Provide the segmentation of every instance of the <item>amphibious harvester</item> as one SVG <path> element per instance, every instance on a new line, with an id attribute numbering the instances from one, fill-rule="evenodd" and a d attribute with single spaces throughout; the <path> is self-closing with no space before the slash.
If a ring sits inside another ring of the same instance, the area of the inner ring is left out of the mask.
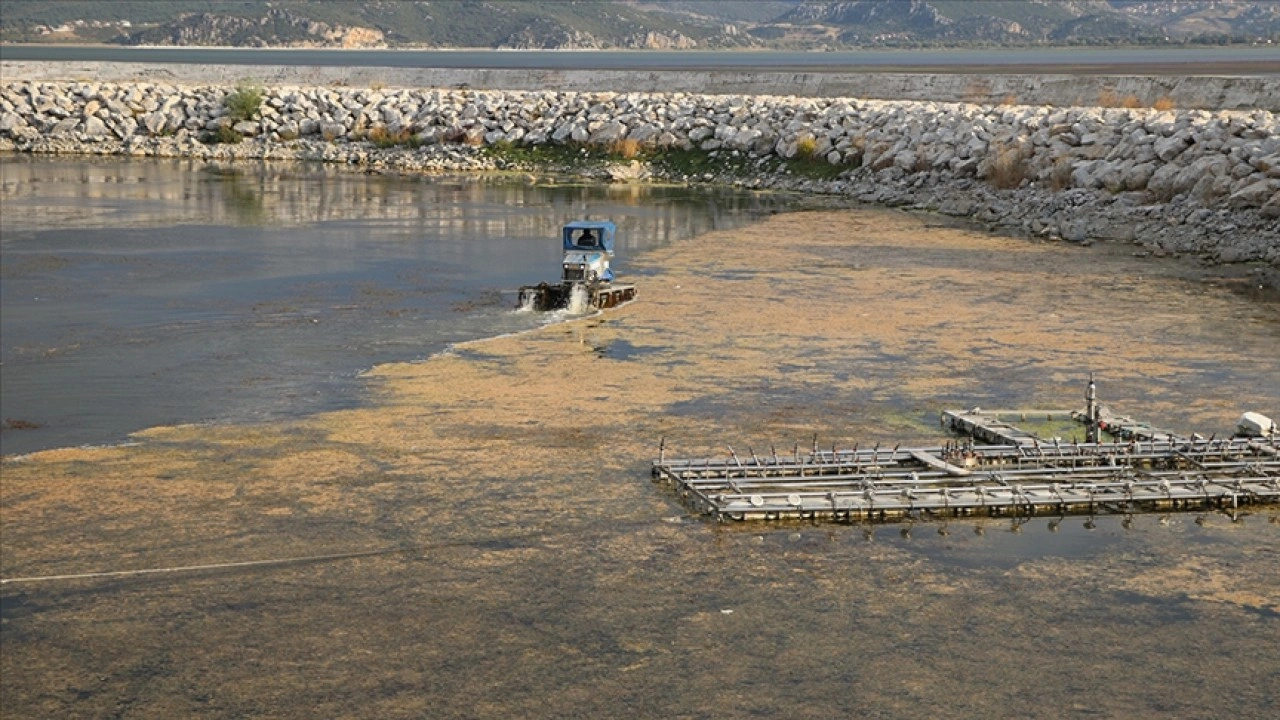
<path id="1" fill-rule="evenodd" d="M 521 287 L 519 295 L 520 307 L 540 311 L 566 309 L 584 311 L 591 308 L 598 309 L 610 308 L 633 299 L 637 293 L 634 285 L 617 283 L 610 265 L 616 239 L 616 225 L 609 221 L 578 220 L 568 223 L 562 229 L 563 260 L 561 277 L 558 283 L 543 283 Z"/>

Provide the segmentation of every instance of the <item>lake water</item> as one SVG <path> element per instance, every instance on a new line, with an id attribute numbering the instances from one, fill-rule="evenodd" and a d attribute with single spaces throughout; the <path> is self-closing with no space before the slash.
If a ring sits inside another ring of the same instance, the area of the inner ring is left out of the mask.
<path id="1" fill-rule="evenodd" d="M 4 578 L 200 566 L 202 571 L 5 585 L 0 597 L 4 717 L 755 717 L 1274 717 L 1280 632 L 1277 509 L 1106 517 L 975 518 L 890 525 L 704 522 L 647 474 L 661 437 L 673 448 L 834 437 L 936 437 L 934 403 L 1069 402 L 1084 369 L 1100 369 L 1107 402 L 1181 430 L 1280 405 L 1275 303 L 1182 276 L 1189 266 L 1114 249 L 996 238 L 879 210 L 782 215 L 692 244 L 680 241 L 801 203 L 780 196 L 635 186 L 537 186 L 499 180 L 390 178 L 300 166 L 237 165 L 235 170 L 189 162 L 6 158 L 0 169 L 3 416 L 42 426 L 4 431 L 4 448 L 118 440 L 128 429 L 158 422 L 282 417 L 358 402 L 361 369 L 386 359 L 420 358 L 457 341 L 532 328 L 547 318 L 513 312 L 515 287 L 555 274 L 560 222 L 592 214 L 620 222 L 619 274 L 639 279 L 642 296 L 630 309 L 410 367 L 384 368 L 370 408 L 291 423 L 159 433 L 131 450 L 71 452 L 4 464 Z M 835 239 L 793 264 L 783 238 Z M 728 303 L 690 303 L 700 282 Z M 210 565 L 305 558 L 275 565 Z M 585 397 L 567 397 L 593 372 Z"/>
<path id="2" fill-rule="evenodd" d="M 682 238 L 749 221 L 786 203 L 782 198 L 735 191 L 633 186 L 533 185 L 514 179 L 373 177 L 319 166 L 238 165 L 233 169 L 189 161 L 10 158 L 0 165 L 0 275 L 3 450 L 8 455 L 58 446 L 120 442 L 131 431 L 160 424 L 271 419 L 348 406 L 357 399 L 360 372 L 376 363 L 422 358 L 457 342 L 525 330 L 549 320 L 548 316 L 513 311 L 518 286 L 556 278 L 559 267 L 559 226 L 575 218 L 613 219 L 620 226 L 616 266 L 625 277 L 628 256 Z"/>

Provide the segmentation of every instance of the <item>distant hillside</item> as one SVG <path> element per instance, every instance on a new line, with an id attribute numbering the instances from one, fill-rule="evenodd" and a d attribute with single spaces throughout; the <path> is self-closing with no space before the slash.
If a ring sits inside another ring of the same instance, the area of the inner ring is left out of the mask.
<path id="1" fill-rule="evenodd" d="M 582 49 L 591 48 L 712 49 L 747 47 L 814 49 L 890 46 L 970 45 L 1235 43 L 1280 42 L 1280 1 L 1258 0 L 368 0 L 361 2 L 314 0 L 5 0 L 0 5 L 0 40 L 11 42 L 103 42 L 140 45 L 275 47 L 438 47 Z"/>
<path id="2" fill-rule="evenodd" d="M 768 32 L 784 23 L 798 30 L 833 34 L 836 44 L 850 46 L 955 44 L 1122 43 L 1241 42 L 1280 41 L 1280 3 L 1263 0 L 988 0 L 870 0 L 810 1 L 805 0 L 764 28 Z"/>

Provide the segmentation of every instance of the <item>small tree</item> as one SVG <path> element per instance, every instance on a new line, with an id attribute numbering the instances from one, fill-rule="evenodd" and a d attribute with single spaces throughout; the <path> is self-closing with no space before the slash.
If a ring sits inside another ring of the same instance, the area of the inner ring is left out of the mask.
<path id="1" fill-rule="evenodd" d="M 247 83 L 240 83 L 235 90 L 224 97 L 223 104 L 228 110 L 233 122 L 252 119 L 259 111 L 265 94 L 262 87 Z"/>

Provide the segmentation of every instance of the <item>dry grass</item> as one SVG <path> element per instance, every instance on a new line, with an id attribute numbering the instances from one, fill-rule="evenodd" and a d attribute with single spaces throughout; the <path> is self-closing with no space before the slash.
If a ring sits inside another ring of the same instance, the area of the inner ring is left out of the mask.
<path id="1" fill-rule="evenodd" d="M 1155 101 L 1152 105 L 1153 109 L 1161 111 L 1165 111 L 1173 109 L 1175 105 L 1174 101 L 1169 96 L 1162 96 Z"/>
<path id="2" fill-rule="evenodd" d="M 990 164 L 986 177 L 989 183 L 995 187 L 1007 189 L 1019 187 L 1028 176 L 1027 159 L 1027 150 L 1019 143 L 1007 143 L 993 147 L 992 155 L 989 159 Z"/>
<path id="3" fill-rule="evenodd" d="M 632 138 L 622 138 L 611 143 L 608 148 L 609 153 L 625 159 L 634 159 L 640 153 L 642 146 L 640 142 Z"/>
<path id="4" fill-rule="evenodd" d="M 1064 190 L 1071 186 L 1071 178 L 1073 167 L 1072 160 L 1068 157 L 1059 157 L 1055 161 L 1050 170 L 1047 181 L 1050 188 L 1056 191 Z"/>
<path id="5" fill-rule="evenodd" d="M 411 144 L 413 138 L 413 134 L 407 127 L 394 132 L 382 125 L 378 125 L 369 131 L 366 137 L 367 140 L 376 146 L 383 148 Z"/>
<path id="6" fill-rule="evenodd" d="M 1104 89 L 1099 95 L 1097 102 L 1097 107 L 1114 108 L 1124 108 L 1133 109 L 1142 107 L 1145 105 L 1137 95 L 1131 94 L 1120 96 L 1114 90 L 1108 89 Z"/>

